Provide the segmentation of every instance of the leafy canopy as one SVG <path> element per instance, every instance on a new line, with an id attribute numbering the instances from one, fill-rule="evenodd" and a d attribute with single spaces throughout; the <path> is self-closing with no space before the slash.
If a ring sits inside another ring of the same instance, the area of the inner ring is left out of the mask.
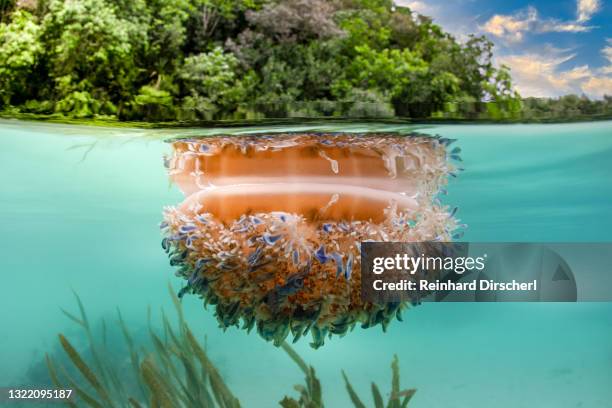
<path id="1" fill-rule="evenodd" d="M 472 37 L 462 44 L 427 18 L 396 6 L 389 0 L 40 0 L 3 3 L 0 25 L 0 109 L 81 117 L 107 116 L 121 119 L 157 121 L 162 120 L 235 119 L 248 117 L 318 115 L 431 117 L 448 115 L 468 115 L 471 111 L 462 111 L 461 104 L 494 101 L 494 109 L 475 113 L 506 117 L 521 108 L 520 99 L 514 90 L 508 68 L 493 66 L 491 42 L 483 37 Z"/>

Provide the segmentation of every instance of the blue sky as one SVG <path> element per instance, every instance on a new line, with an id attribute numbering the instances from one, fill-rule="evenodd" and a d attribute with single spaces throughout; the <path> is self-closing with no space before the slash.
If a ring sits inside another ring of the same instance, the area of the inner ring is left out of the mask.
<path id="1" fill-rule="evenodd" d="M 570 93 L 585 94 L 594 98 L 600 98 L 605 94 L 612 95 L 612 0 L 549 0 L 535 1 L 463 0 L 395 0 L 398 5 L 406 5 L 416 12 L 433 17 L 434 21 L 461 40 L 471 33 L 487 35 L 495 44 L 495 62 L 509 66 L 517 88 L 523 96 L 557 96 Z"/>

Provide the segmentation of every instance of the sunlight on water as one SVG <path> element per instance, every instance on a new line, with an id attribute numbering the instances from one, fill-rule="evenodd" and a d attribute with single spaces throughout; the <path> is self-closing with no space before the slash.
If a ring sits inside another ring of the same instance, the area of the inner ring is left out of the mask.
<path id="1" fill-rule="evenodd" d="M 6 336 L 0 336 L 0 384 L 28 384 L 45 380 L 40 363 L 43 353 L 57 349 L 57 332 L 76 333 L 74 326 L 59 309 L 75 310 L 71 289 L 79 293 L 93 322 L 102 316 L 113 318 L 118 306 L 134 331 L 144 330 L 148 305 L 156 314 L 160 307 L 171 310 L 166 284 L 181 287 L 161 247 L 159 227 L 163 206 L 183 201 L 182 193 L 169 182 L 161 157 L 171 151 L 164 138 L 216 133 L 220 130 L 127 130 L 4 121 L 0 123 L 0 163 L 3 192 L 0 198 L 1 254 L 0 319 Z M 345 407 L 349 402 L 339 373 L 345 369 L 358 390 L 369 389 L 370 380 L 388 384 L 392 355 L 399 354 L 404 384 L 419 389 L 413 401 L 416 407 L 578 407 L 609 407 L 612 393 L 612 304 L 478 304 L 428 303 L 406 312 L 402 323 L 393 324 L 387 332 L 357 329 L 346 338 L 333 338 L 318 350 L 312 350 L 304 340 L 295 348 L 320 374 L 328 407 Z M 459 206 L 457 217 L 468 225 L 463 241 L 612 241 L 612 161 L 612 122 L 554 125 L 452 125 L 419 127 L 418 132 L 458 139 L 465 171 L 451 180 L 442 202 Z M 287 356 L 257 336 L 232 328 L 223 333 L 210 311 L 205 311 L 195 296 L 184 297 L 187 318 L 200 337 L 206 333 L 210 354 L 245 407 L 273 407 L 303 376 Z M 354 124 L 318 126 L 319 131 L 414 131 L 416 126 Z M 274 127 L 274 131 L 307 130 L 313 126 Z M 232 132 L 253 132 L 253 127 Z"/>

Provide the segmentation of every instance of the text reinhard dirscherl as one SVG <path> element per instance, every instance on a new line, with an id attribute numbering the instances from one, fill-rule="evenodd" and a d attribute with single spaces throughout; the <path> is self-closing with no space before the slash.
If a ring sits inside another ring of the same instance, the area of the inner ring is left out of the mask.
<path id="1" fill-rule="evenodd" d="M 391 281 L 380 279 L 373 280 L 372 286 L 375 291 L 498 291 L 538 291 L 537 279 L 527 282 L 521 282 L 514 280 L 507 282 L 498 282 L 488 279 L 476 279 L 469 281 L 446 281 L 427 279 L 416 279 L 415 275 L 418 271 L 432 269 L 452 271 L 458 275 L 473 271 L 479 272 L 485 270 L 487 254 L 480 257 L 458 257 L 424 256 L 410 256 L 404 253 L 389 257 L 373 257 L 372 270 L 373 275 L 380 275 L 386 271 L 393 271 L 397 273 L 408 273 L 410 278 Z"/>
<path id="2" fill-rule="evenodd" d="M 436 281 L 421 280 L 417 281 L 405 279 L 395 282 L 386 282 L 381 279 L 376 279 L 373 283 L 374 290 L 379 291 L 413 291 L 417 290 L 424 291 L 455 291 L 468 290 L 473 291 L 478 290 L 485 291 L 489 290 L 498 291 L 518 291 L 537 290 L 537 279 L 530 282 L 517 282 L 515 279 L 510 282 L 496 282 L 492 280 L 473 280 L 468 282 Z"/>

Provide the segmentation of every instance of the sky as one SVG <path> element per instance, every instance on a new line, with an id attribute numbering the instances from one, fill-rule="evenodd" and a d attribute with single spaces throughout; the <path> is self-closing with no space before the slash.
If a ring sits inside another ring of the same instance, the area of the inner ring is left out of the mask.
<path id="1" fill-rule="evenodd" d="M 612 95 L 612 0 L 535 0 L 531 1 L 475 0 L 396 0 L 397 6 L 409 6 L 412 11 L 432 17 L 434 21 L 460 40 L 465 40 L 469 34 L 484 34 L 495 43 L 494 53 L 496 65 L 504 64 L 510 67 L 515 86 L 522 96 L 553 97 L 571 93 L 584 94 L 592 98 L 600 98 L 605 94 Z"/>

